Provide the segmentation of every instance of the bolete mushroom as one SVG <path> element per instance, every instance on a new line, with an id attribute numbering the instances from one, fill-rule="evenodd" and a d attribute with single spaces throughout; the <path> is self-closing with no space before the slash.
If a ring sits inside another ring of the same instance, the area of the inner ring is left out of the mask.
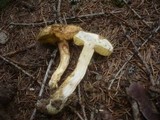
<path id="1" fill-rule="evenodd" d="M 68 66 L 70 57 L 69 46 L 67 42 L 67 40 L 69 40 L 73 39 L 73 36 L 81 30 L 82 30 L 81 28 L 75 25 L 68 25 L 58 24 L 54 24 L 49 26 L 48 26 L 41 30 L 37 38 L 41 43 L 50 44 L 56 44 L 54 43 L 58 42 L 58 45 L 60 53 L 60 62 L 58 67 L 51 77 L 50 82 L 49 80 L 49 85 L 51 89 L 57 87 L 57 84 L 67 67 Z"/>
<path id="2" fill-rule="evenodd" d="M 106 56 L 110 55 L 112 53 L 113 49 L 112 44 L 106 39 L 96 34 L 82 31 L 79 31 L 74 37 L 74 43 L 79 46 L 82 45 L 84 45 L 83 49 L 78 60 L 78 62 L 75 69 L 67 78 L 61 85 L 54 94 L 50 96 L 50 99 L 46 102 L 42 101 L 38 101 L 40 102 L 36 105 L 42 108 L 43 106 L 43 110 L 48 110 L 46 111 L 50 114 L 55 114 L 59 112 L 65 105 L 65 103 L 71 94 L 73 93 L 77 86 L 83 78 L 85 74 L 89 64 L 94 52 L 95 51 L 101 55 Z"/>

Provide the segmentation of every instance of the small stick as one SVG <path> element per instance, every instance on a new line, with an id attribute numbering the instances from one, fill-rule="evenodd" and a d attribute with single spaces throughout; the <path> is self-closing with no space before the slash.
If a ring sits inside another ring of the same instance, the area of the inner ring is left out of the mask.
<path id="1" fill-rule="evenodd" d="M 113 79 L 111 79 L 111 83 L 109 85 L 108 90 L 110 90 L 112 86 L 112 85 L 117 78 L 119 74 L 120 74 L 125 67 L 132 58 L 134 55 L 135 54 L 131 55 L 123 65 L 115 75 Z"/>
<path id="2" fill-rule="evenodd" d="M 57 11 L 57 16 L 59 20 L 60 23 L 63 23 L 61 17 L 61 0 L 58 0 Z"/>
<path id="3" fill-rule="evenodd" d="M 58 16 L 59 18 L 61 14 L 60 10 L 61 12 L 61 0 L 58 0 L 58 4 L 57 9 Z"/>
<path id="4" fill-rule="evenodd" d="M 19 48 L 21 49 L 17 50 L 7 53 L 1 56 L 4 56 L 2 57 L 7 56 L 11 56 L 20 52 L 22 52 L 26 50 L 34 47 L 35 46 L 35 42 L 34 44 L 32 44 L 24 48 Z"/>
<path id="5" fill-rule="evenodd" d="M 125 27 L 122 27 L 126 37 L 132 44 L 134 47 L 135 51 L 137 54 L 137 55 L 140 59 L 146 68 L 147 72 L 147 73 L 149 76 L 149 78 L 153 86 L 155 85 L 155 82 L 154 82 L 152 74 L 150 69 L 146 62 L 144 60 L 139 51 L 137 47 L 131 39 L 129 35 L 127 34 L 125 29 L 123 28 Z"/>
<path id="6" fill-rule="evenodd" d="M 158 33 L 158 32 L 160 28 L 160 22 L 158 26 L 158 27 L 154 29 L 150 35 L 149 35 L 148 39 L 147 39 L 143 42 L 141 46 L 143 47 L 153 36 L 154 34 Z M 141 47 L 138 48 L 138 49 L 139 50 Z"/>
<path id="7" fill-rule="evenodd" d="M 16 68 L 21 71 L 25 74 L 33 79 L 36 78 L 34 76 L 29 73 L 19 66 L 13 62 L 12 61 L 11 59 L 3 57 L 4 56 L 0 55 L 0 58 L 6 62 L 12 65 Z"/>
<path id="8" fill-rule="evenodd" d="M 92 111 L 90 116 L 90 120 L 95 120 L 94 117 L 95 112 Z"/>
<path id="9" fill-rule="evenodd" d="M 51 55 L 51 58 L 46 72 L 44 79 L 42 83 L 41 89 L 38 96 L 40 98 L 41 97 L 44 90 L 45 84 L 48 77 L 48 74 L 50 70 L 51 66 L 54 62 L 55 56 L 56 58 L 57 50 L 56 48 Z"/>
<path id="10" fill-rule="evenodd" d="M 111 12 L 110 12 L 106 14 L 110 14 L 114 17 L 120 20 L 124 23 L 126 23 L 124 24 L 134 29 L 136 29 L 141 32 L 142 31 L 138 28 L 129 24 L 127 21 L 117 16 Z"/>
<path id="11" fill-rule="evenodd" d="M 10 25 L 21 26 L 34 26 L 32 27 L 37 26 L 41 26 L 47 23 L 47 24 L 51 24 L 55 23 L 55 20 L 50 20 L 45 22 L 41 22 L 37 23 L 39 22 L 35 23 L 37 22 L 33 23 L 19 23 L 11 22 Z M 105 13 L 103 12 L 98 12 L 100 13 L 95 13 L 82 15 L 69 17 L 64 18 L 67 20 L 71 20 L 79 18 L 82 18 L 91 17 L 105 15 Z"/>
<path id="12" fill-rule="evenodd" d="M 138 18 L 142 20 L 142 21 L 146 26 L 150 28 L 150 27 L 146 21 L 142 19 L 142 17 L 132 8 L 127 4 L 126 0 L 123 0 L 123 1 L 127 6 Z"/>
<path id="13" fill-rule="evenodd" d="M 85 108 L 85 107 L 82 102 L 81 95 L 80 85 L 78 85 L 78 94 L 80 105 L 81 105 L 84 118 L 84 120 L 88 120 L 86 115 Z"/>
<path id="14" fill-rule="evenodd" d="M 51 56 L 51 58 L 48 65 L 45 75 L 43 80 L 39 94 L 38 93 L 38 98 L 40 98 L 42 96 L 44 89 L 48 76 L 49 72 L 51 68 L 51 66 L 54 62 L 55 56 L 56 58 L 57 50 L 58 49 L 54 50 Z M 30 118 L 30 120 L 33 120 L 37 110 L 35 107 Z"/>
<path id="15" fill-rule="evenodd" d="M 85 120 L 83 118 L 73 107 L 69 106 L 69 107 L 80 119 L 81 120 Z"/>
<path id="16" fill-rule="evenodd" d="M 135 54 L 135 53 L 130 56 L 130 58 L 129 56 L 127 60 L 119 70 L 115 75 L 113 79 L 111 79 L 111 83 L 109 85 L 108 90 L 110 90 L 112 86 L 112 85 L 117 78 L 117 77 L 125 67 L 128 63 L 133 57 Z M 160 25 L 158 25 L 158 27 L 152 31 L 152 32 L 144 42 L 143 42 L 141 46 L 136 49 L 139 51 L 153 36 L 153 34 L 155 34 L 159 31 L 160 27 Z"/>
<path id="17" fill-rule="evenodd" d="M 65 13 L 63 16 L 64 24 L 67 24 Z"/>

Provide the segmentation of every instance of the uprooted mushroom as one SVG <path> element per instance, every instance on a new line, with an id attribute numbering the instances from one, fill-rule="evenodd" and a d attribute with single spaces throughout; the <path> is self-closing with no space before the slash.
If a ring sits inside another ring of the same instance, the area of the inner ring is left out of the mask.
<path id="1" fill-rule="evenodd" d="M 94 52 L 95 51 L 101 55 L 105 56 L 109 56 L 112 53 L 113 49 L 112 44 L 106 39 L 96 34 L 82 31 L 79 31 L 74 37 L 74 43 L 79 46 L 82 45 L 84 45 L 77 64 L 75 69 L 74 70 L 66 79 L 57 90 L 56 92 L 51 95 L 49 99 L 45 100 L 41 100 L 37 103 L 37 107 L 41 109 L 43 112 L 47 112 L 49 114 L 55 114 L 61 111 L 61 109 L 67 104 L 65 104 L 71 94 L 73 93 L 77 86 L 83 78 L 85 74 L 89 64 Z"/>
<path id="2" fill-rule="evenodd" d="M 82 30 L 80 27 L 73 25 L 54 24 L 49 26 L 48 26 L 41 30 L 37 38 L 37 40 L 41 42 L 41 43 L 48 44 L 55 44 L 57 41 L 60 53 L 60 62 L 58 67 L 54 73 L 53 74 L 49 82 L 49 85 L 51 89 L 52 89 L 59 86 L 57 84 L 67 67 L 68 66 L 70 57 L 69 46 L 67 42 L 68 40 L 72 40 L 74 35 L 79 31 Z"/>

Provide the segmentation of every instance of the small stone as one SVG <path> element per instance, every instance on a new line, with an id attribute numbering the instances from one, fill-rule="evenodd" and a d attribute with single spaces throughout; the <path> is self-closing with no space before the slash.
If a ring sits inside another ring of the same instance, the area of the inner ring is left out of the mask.
<path id="1" fill-rule="evenodd" d="M 8 37 L 6 33 L 7 32 L 1 31 L 0 34 L 0 44 L 4 44 L 8 41 Z"/>

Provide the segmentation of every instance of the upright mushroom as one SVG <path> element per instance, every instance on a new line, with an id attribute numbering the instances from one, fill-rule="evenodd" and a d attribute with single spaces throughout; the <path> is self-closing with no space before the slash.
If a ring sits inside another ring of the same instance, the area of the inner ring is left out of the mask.
<path id="1" fill-rule="evenodd" d="M 41 30 L 37 38 L 41 43 L 54 44 L 57 42 L 58 42 L 58 45 L 60 53 L 60 63 L 58 67 L 54 73 L 53 74 L 49 82 L 49 85 L 51 89 L 57 87 L 57 84 L 67 67 L 68 66 L 70 57 L 69 46 L 67 42 L 67 40 L 69 40 L 73 39 L 73 36 L 81 30 L 81 28 L 77 26 L 73 25 L 54 24 L 49 26 L 48 26 Z"/>
<path id="2" fill-rule="evenodd" d="M 83 49 L 78 60 L 78 62 L 75 69 L 67 78 L 61 85 L 58 89 L 54 94 L 50 96 L 50 99 L 46 102 L 42 101 L 38 101 L 40 102 L 36 105 L 42 108 L 43 106 L 43 110 L 45 109 L 50 114 L 55 114 L 59 112 L 65 105 L 65 103 L 71 94 L 73 93 L 77 86 L 83 78 L 85 74 L 89 64 L 94 52 L 95 51 L 101 55 L 106 56 L 110 55 L 112 53 L 113 49 L 112 44 L 106 39 L 96 34 L 82 31 L 79 31 L 74 37 L 74 43 L 79 46 L 82 45 L 84 45 Z"/>

